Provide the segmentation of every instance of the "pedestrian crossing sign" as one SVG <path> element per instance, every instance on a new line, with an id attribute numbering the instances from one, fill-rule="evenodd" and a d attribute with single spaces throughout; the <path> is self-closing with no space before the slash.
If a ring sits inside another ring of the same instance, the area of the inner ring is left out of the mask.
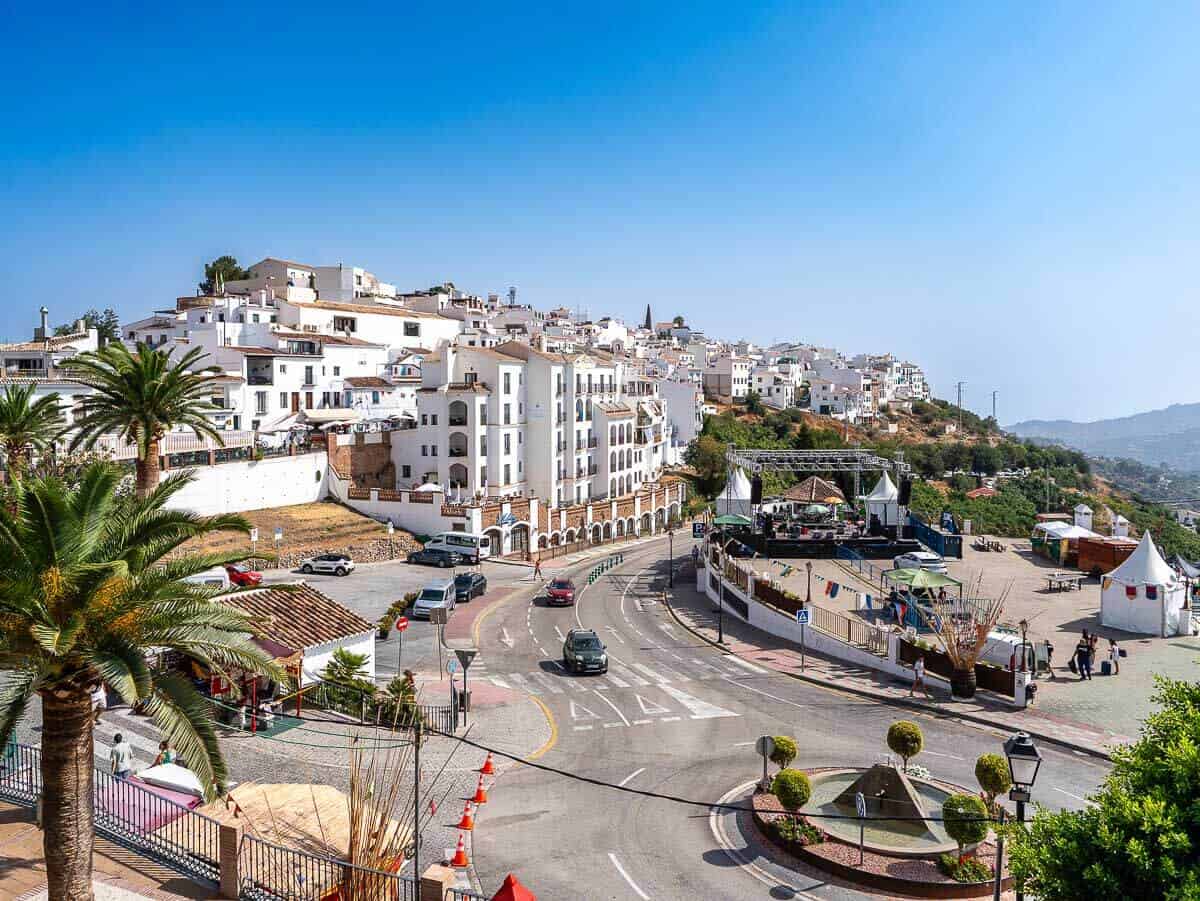
<path id="1" fill-rule="evenodd" d="M 807 609 L 800 609 L 802 610 L 797 610 L 795 615 L 797 624 L 804 626 L 810 624 L 810 615 L 811 611 Z"/>

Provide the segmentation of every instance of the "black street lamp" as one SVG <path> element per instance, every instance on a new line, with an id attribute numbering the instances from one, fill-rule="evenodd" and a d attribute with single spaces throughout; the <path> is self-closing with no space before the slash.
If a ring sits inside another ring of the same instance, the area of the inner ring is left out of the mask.
<path id="1" fill-rule="evenodd" d="M 1020 732 L 1007 739 L 1004 745 L 1004 753 L 1007 758 L 1013 786 L 1008 798 L 1016 803 L 1016 816 L 1023 829 L 1025 804 L 1031 800 L 1031 793 L 1042 759 L 1040 753 L 1028 733 Z M 1024 901 L 1023 885 L 1018 884 L 1016 894 L 1017 901 Z"/>
<path id="2" fill-rule="evenodd" d="M 811 582 L 813 565 L 811 561 L 806 561 L 805 565 L 807 574 L 806 606 L 810 606 L 812 602 L 811 593 Z"/>
<path id="3" fill-rule="evenodd" d="M 1029 623 L 1027 619 L 1021 619 L 1018 625 L 1022 634 L 1021 655 L 1021 673 L 1027 672 L 1027 632 L 1029 627 Z"/>
<path id="4" fill-rule="evenodd" d="M 669 546 L 669 587 L 673 588 L 674 584 L 673 579 L 674 568 L 673 545 L 673 535 L 674 529 L 672 528 L 668 530 Z"/>

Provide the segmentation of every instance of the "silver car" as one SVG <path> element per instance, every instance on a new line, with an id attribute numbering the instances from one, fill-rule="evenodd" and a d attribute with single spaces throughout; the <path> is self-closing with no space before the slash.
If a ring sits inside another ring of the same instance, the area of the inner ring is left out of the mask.
<path id="1" fill-rule="evenodd" d="M 353 560 L 346 554 L 329 553 L 315 556 L 301 561 L 300 570 L 303 574 L 322 573 L 329 573 L 339 576 L 344 576 L 353 571 L 355 567 Z"/>
<path id="2" fill-rule="evenodd" d="M 948 569 L 944 560 L 940 555 L 927 551 L 917 551 L 900 555 L 894 558 L 894 567 L 898 569 L 904 568 L 919 569 L 944 575 L 948 574 Z"/>

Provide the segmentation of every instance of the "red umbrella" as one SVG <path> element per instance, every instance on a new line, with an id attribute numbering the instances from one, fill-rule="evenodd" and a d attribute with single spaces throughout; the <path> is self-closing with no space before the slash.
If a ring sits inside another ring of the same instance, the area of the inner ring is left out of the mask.
<path id="1" fill-rule="evenodd" d="M 491 901 L 536 901 L 536 896 L 522 885 L 513 874 L 509 874 L 496 894 L 492 897 Z"/>

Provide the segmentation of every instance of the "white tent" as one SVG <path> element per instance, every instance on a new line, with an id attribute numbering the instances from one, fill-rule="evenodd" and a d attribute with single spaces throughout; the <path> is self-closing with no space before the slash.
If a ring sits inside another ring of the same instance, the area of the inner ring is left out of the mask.
<path id="1" fill-rule="evenodd" d="M 1043 532 L 1049 538 L 1074 540 L 1086 537 L 1101 537 L 1096 533 L 1079 525 L 1057 521 L 1037 523 L 1034 528 L 1034 532 Z"/>
<path id="2" fill-rule="evenodd" d="M 874 488 L 864 499 L 866 503 L 868 524 L 872 516 L 877 517 L 881 525 L 886 527 L 899 525 L 900 515 L 898 499 L 900 493 L 885 470 Z"/>
<path id="3" fill-rule="evenodd" d="M 733 472 L 728 484 L 720 493 L 716 500 L 717 515 L 734 514 L 744 516 L 753 520 L 753 513 L 750 500 L 751 496 L 751 484 L 749 479 L 741 468 L 736 468 Z"/>
<path id="4" fill-rule="evenodd" d="M 1187 632 L 1187 628 L 1181 628 L 1181 613 L 1186 597 L 1186 584 L 1164 560 L 1147 531 L 1136 549 L 1123 563 L 1102 579 L 1100 621 L 1105 627 L 1165 637 Z"/>

